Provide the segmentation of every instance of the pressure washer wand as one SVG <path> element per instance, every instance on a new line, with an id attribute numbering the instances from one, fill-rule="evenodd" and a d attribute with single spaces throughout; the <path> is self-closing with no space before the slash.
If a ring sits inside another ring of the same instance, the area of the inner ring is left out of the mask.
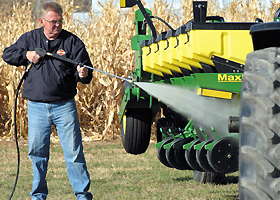
<path id="1" fill-rule="evenodd" d="M 85 65 L 83 65 L 83 66 L 96 71 L 109 75 L 123 80 L 127 81 L 131 83 L 131 80 L 126 79 L 122 77 L 109 73 L 95 68 Z"/>
<path id="2" fill-rule="evenodd" d="M 44 49 L 40 48 L 35 48 L 36 53 L 42 57 L 44 57 L 46 55 L 50 56 L 59 60 L 61 60 L 69 63 L 75 66 L 81 65 L 79 66 L 84 67 L 86 67 L 93 70 L 109 75 L 123 80 L 127 81 L 131 83 L 132 81 L 128 79 L 112 74 L 95 68 L 85 65 L 81 63 L 75 62 L 75 61 L 58 55 L 47 52 Z"/>

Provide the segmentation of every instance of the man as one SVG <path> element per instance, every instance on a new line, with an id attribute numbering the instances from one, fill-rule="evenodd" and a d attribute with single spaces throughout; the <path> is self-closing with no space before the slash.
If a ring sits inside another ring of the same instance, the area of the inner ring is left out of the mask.
<path id="1" fill-rule="evenodd" d="M 76 36 L 62 28 L 63 19 L 62 16 L 63 11 L 61 5 L 55 2 L 47 2 L 42 5 L 42 13 L 39 22 L 42 27 L 23 34 L 16 43 L 5 49 L 2 58 L 9 64 L 17 66 L 26 66 L 31 62 L 33 66 L 29 72 L 24 84 L 23 97 L 28 99 L 28 119 L 29 125 L 28 129 L 29 151 L 28 156 L 32 162 L 33 170 L 33 188 L 30 194 L 32 198 L 37 200 L 46 199 L 48 192 L 46 177 L 49 155 L 50 137 L 52 123 L 56 126 L 57 132 L 60 139 L 64 154 L 68 176 L 70 182 L 78 199 L 92 199 L 92 194 L 88 192 L 90 185 L 90 178 L 87 169 L 83 151 L 82 141 L 76 106 L 74 99 L 76 92 L 77 81 L 87 85 L 92 80 L 92 71 L 87 68 L 79 66 L 74 66 L 49 56 L 40 57 L 35 51 L 36 47 L 42 48 L 49 52 L 71 59 L 77 62 L 92 66 L 89 56 L 82 41 Z"/>

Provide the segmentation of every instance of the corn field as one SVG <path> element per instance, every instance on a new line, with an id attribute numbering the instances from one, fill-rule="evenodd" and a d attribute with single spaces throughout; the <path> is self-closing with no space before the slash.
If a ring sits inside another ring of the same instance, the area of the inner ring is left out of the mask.
<path id="1" fill-rule="evenodd" d="M 134 15 L 137 5 L 130 9 L 123 10 L 117 5 L 118 1 L 109 0 L 102 4 L 98 3 L 102 12 L 96 15 L 91 11 L 89 18 L 86 22 L 75 21 L 73 14 L 77 8 L 74 5 L 73 1 L 64 1 L 60 0 L 58 1 L 63 7 L 64 12 L 63 15 L 64 21 L 63 28 L 75 34 L 84 41 L 94 67 L 101 70 L 123 77 L 126 77 L 134 67 L 134 53 L 130 47 L 130 40 L 135 33 L 134 24 Z M 89 140 L 102 140 L 114 138 L 119 136 L 121 132 L 118 116 L 118 112 L 121 102 L 121 91 L 123 81 L 95 71 L 93 73 L 93 79 L 89 85 L 78 84 L 78 93 L 75 98 L 77 103 L 78 112 L 83 138 Z M 0 58 L 0 139 L 9 140 L 13 135 L 13 116 L 15 92 L 20 79 L 24 71 L 24 67 L 15 67 L 7 64 Z M 272 0 L 266 12 L 264 6 L 256 0 L 234 0 L 226 7 L 221 9 L 216 1 L 208 1 L 208 8 L 207 15 L 218 15 L 224 17 L 227 22 L 251 22 L 260 17 L 265 22 L 272 21 L 276 10 L 280 7 L 280 3 L 275 0 Z M 14 4 L 11 11 L 4 14 L 0 14 L 1 18 L 0 23 L 2 28 L 0 31 L 0 54 L 2 58 L 3 49 L 14 43 L 23 33 L 39 27 L 38 20 L 33 17 L 31 2 L 24 5 L 20 4 Z M 193 18 L 192 13 L 192 0 L 182 0 L 180 10 L 175 12 L 172 5 L 163 0 L 155 0 L 151 9 L 153 15 L 163 19 L 176 29 Z M 17 104 L 18 104 L 17 113 L 18 137 L 23 138 L 28 138 L 27 107 L 27 100 L 23 99 L 20 92 Z M 158 33 L 168 30 L 166 26 L 157 20 L 153 20 Z"/>

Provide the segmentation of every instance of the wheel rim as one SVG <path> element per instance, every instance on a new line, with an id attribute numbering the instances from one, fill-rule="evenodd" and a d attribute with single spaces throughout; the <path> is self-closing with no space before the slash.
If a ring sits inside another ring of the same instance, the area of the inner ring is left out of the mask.
<path id="1" fill-rule="evenodd" d="M 214 170 L 220 173 L 232 173 L 237 171 L 238 169 L 239 144 L 238 139 L 233 137 L 224 137 L 217 141 L 213 146 L 210 151 L 207 152 L 207 158 L 210 165 Z"/>

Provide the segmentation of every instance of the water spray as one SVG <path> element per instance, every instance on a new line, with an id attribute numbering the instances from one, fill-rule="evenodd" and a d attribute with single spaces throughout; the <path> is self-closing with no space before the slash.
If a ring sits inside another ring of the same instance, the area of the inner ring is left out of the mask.
<path id="1" fill-rule="evenodd" d="M 198 95 L 195 90 L 189 90 L 183 87 L 165 84 L 142 82 L 133 83 L 158 99 L 162 102 L 169 106 L 175 111 L 179 113 L 184 116 L 187 116 L 194 119 L 194 121 L 198 122 L 201 126 L 210 128 L 212 126 L 217 128 L 219 137 L 229 136 L 228 127 L 228 120 L 229 116 L 239 116 L 239 101 L 233 101 L 214 98 L 203 97 Z"/>

